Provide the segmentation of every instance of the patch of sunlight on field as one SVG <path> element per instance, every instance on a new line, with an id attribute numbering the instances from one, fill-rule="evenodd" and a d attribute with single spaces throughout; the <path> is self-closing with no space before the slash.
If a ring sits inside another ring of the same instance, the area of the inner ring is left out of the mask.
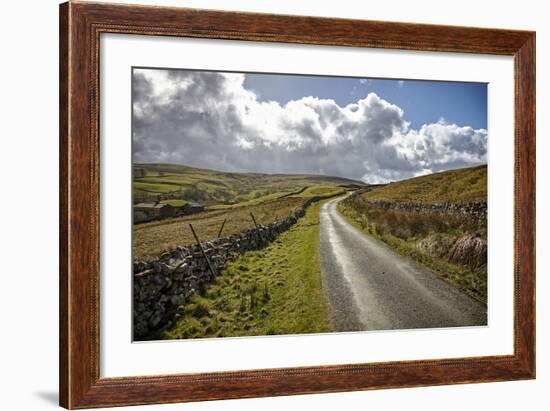
<path id="1" fill-rule="evenodd" d="M 315 185 L 308 188 L 298 195 L 301 197 L 308 198 L 314 196 L 322 196 L 335 194 L 346 191 L 342 187 L 335 185 Z"/>
<path id="2" fill-rule="evenodd" d="M 157 193 L 164 193 L 174 191 L 179 189 L 178 185 L 163 184 L 157 183 L 147 183 L 138 181 L 133 183 L 134 189 L 140 190 L 144 192 Z"/>
<path id="3" fill-rule="evenodd" d="M 162 200 L 161 203 L 166 204 L 168 204 L 174 207 L 181 207 L 188 203 L 187 201 L 178 199 L 171 199 L 167 200 Z"/>

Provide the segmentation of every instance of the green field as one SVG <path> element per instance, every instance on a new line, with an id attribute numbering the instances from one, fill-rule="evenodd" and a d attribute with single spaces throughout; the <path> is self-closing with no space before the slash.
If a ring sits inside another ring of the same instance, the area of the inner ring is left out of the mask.
<path id="1" fill-rule="evenodd" d="M 244 207 L 253 206 L 267 202 L 271 202 L 280 199 L 282 195 L 281 192 L 277 192 L 268 194 L 255 198 L 248 200 L 243 201 L 233 204 L 219 204 L 213 205 L 208 207 L 209 210 L 226 210 Z"/>
<path id="2" fill-rule="evenodd" d="M 164 332 L 163 338 L 169 339 L 289 334 L 317 333 L 331 331 L 327 303 L 322 290 L 319 261 L 319 204 L 315 204 L 308 208 L 306 215 L 293 227 L 264 249 L 259 251 L 249 252 L 229 263 L 228 267 L 223 274 L 217 277 L 216 283 L 209 286 L 204 296 L 196 296 L 187 304 L 179 308 L 179 316 L 172 328 Z"/>
<path id="3" fill-rule="evenodd" d="M 297 191 L 306 187 L 324 186 L 326 190 L 339 185 L 356 184 L 362 185 L 361 182 L 344 178 L 318 175 L 295 175 L 273 174 L 243 173 L 233 173 L 194 168 L 182 165 L 164 164 L 133 164 L 133 183 L 134 203 L 154 200 L 158 195 L 163 199 L 177 199 L 196 202 L 216 208 L 229 207 L 244 203 L 255 204 Z"/>
<path id="4" fill-rule="evenodd" d="M 171 205 L 175 207 L 179 207 L 183 206 L 188 203 L 188 201 L 180 199 L 172 199 L 168 200 L 162 200 L 161 203 Z"/>
<path id="5" fill-rule="evenodd" d="M 292 195 L 292 197 L 311 198 L 309 197 L 317 196 L 334 195 L 340 193 L 344 191 L 341 186 L 329 185 L 312 185 L 314 186 L 307 187 L 304 191 L 299 194 Z"/>

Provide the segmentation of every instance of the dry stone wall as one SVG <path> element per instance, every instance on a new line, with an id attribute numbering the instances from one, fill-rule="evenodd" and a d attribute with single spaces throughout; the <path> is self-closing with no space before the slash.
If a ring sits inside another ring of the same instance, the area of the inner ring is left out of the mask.
<path id="1" fill-rule="evenodd" d="M 173 251 L 165 253 L 158 258 L 152 256 L 146 261 L 136 261 L 133 265 L 133 297 L 134 301 L 133 312 L 134 340 L 146 340 L 158 338 L 161 332 L 171 325 L 177 309 L 181 305 L 186 303 L 193 295 L 203 293 L 207 284 L 223 271 L 228 261 L 248 251 L 261 249 L 273 241 L 282 233 L 286 231 L 305 215 L 306 208 L 314 202 L 333 197 L 333 196 L 317 196 L 310 198 L 300 207 L 283 220 L 245 230 L 238 234 L 209 241 L 202 244 L 205 253 L 210 263 L 210 268 L 201 250 L 199 245 L 179 246 Z"/>
<path id="2" fill-rule="evenodd" d="M 399 210 L 409 212 L 414 212 L 426 214 L 432 214 L 447 215 L 455 217 L 459 216 L 475 220 L 480 223 L 486 223 L 487 219 L 487 202 L 483 201 L 455 203 L 450 202 L 432 203 L 406 202 L 371 200 L 361 199 L 371 206 L 384 209 Z M 357 192 L 352 195 L 360 194 Z"/>

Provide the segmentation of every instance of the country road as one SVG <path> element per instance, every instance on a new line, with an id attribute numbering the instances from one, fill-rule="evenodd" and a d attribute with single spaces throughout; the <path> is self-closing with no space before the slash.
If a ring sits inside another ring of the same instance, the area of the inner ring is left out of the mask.
<path id="1" fill-rule="evenodd" d="M 323 287 L 328 297 L 333 325 L 336 331 L 377 330 L 465 326 L 478 326 L 487 324 L 487 312 L 486 307 L 407 258 L 399 255 L 382 242 L 367 236 L 348 223 L 337 210 L 337 203 L 346 197 L 340 197 L 323 204 L 320 214 L 320 253 Z"/>

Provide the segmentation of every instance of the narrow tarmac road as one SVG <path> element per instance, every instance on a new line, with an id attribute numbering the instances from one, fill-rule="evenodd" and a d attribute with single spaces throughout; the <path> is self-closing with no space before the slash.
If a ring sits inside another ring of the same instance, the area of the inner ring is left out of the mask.
<path id="1" fill-rule="evenodd" d="M 487 312 L 486 307 L 409 259 L 399 255 L 382 242 L 365 235 L 346 221 L 344 217 L 337 211 L 337 203 L 346 197 L 340 197 L 323 204 L 320 214 L 320 254 L 323 286 L 328 297 L 331 308 L 333 325 L 336 331 L 382 330 L 487 325 Z"/>

